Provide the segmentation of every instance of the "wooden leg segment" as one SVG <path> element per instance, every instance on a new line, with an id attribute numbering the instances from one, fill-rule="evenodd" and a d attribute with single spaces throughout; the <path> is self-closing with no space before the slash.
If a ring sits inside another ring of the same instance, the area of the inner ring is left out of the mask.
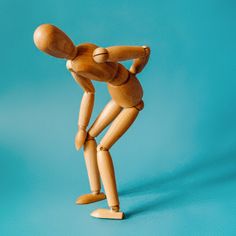
<path id="1" fill-rule="evenodd" d="M 84 146 L 84 156 L 87 170 L 89 179 L 90 187 L 92 193 L 99 193 L 100 191 L 101 186 L 100 183 L 100 177 L 98 169 L 97 160 L 97 149 L 96 151 L 97 146 L 96 141 L 93 139 L 87 140 Z"/>
<path id="2" fill-rule="evenodd" d="M 97 156 L 98 160 L 98 164 L 99 170 L 104 187 L 106 195 L 107 195 L 107 199 L 109 207 L 114 207 L 119 206 L 118 194 L 117 193 L 116 183 L 114 169 L 113 164 L 109 151 L 99 150 L 98 151 Z"/>
<path id="3" fill-rule="evenodd" d="M 96 142 L 94 139 L 89 139 L 91 140 L 87 140 L 84 146 L 84 154 L 87 171 L 90 185 L 91 193 L 80 196 L 76 201 L 77 204 L 87 204 L 99 201 L 105 199 L 106 197 L 104 193 L 100 193 L 101 186 L 100 181 L 100 177 L 98 169 L 97 161 Z"/>
<path id="4" fill-rule="evenodd" d="M 101 186 L 100 182 L 100 178 L 97 161 L 97 146 L 96 141 L 93 139 L 102 132 L 115 118 L 120 112 L 122 108 L 116 104 L 112 99 L 105 107 L 93 124 L 89 130 L 88 132 L 87 139 L 84 146 L 84 154 L 87 171 L 89 179 L 90 187 L 92 193 L 83 195 L 78 198 L 76 202 L 78 204 L 86 204 L 102 200 L 106 198 L 105 194 L 101 193 L 100 192 Z"/>
<path id="5" fill-rule="evenodd" d="M 108 150 L 112 147 L 112 146 L 128 129 L 132 124 L 136 118 L 139 112 L 139 111 L 137 108 L 133 107 L 129 108 L 126 108 L 122 110 L 122 111 L 117 117 L 112 124 L 103 138 L 100 143 L 101 146 Z"/>
<path id="6" fill-rule="evenodd" d="M 118 105 L 112 100 L 105 106 L 105 107 L 99 115 L 88 131 L 88 134 L 93 137 L 97 137 L 111 122 L 115 119 L 120 112 L 121 112 L 122 108 Z"/>
<path id="7" fill-rule="evenodd" d="M 128 129 L 132 124 L 136 118 L 140 110 L 136 107 L 126 108 L 122 110 L 122 111 L 116 118 L 100 143 L 97 148 L 97 157 L 99 172 L 104 186 L 105 192 L 107 197 L 108 205 L 112 210 L 102 209 L 98 209 L 91 213 L 92 216 L 98 218 L 119 219 L 123 219 L 124 213 L 119 211 L 119 200 L 117 192 L 116 182 L 114 169 L 112 159 L 109 150 L 112 146 Z"/>

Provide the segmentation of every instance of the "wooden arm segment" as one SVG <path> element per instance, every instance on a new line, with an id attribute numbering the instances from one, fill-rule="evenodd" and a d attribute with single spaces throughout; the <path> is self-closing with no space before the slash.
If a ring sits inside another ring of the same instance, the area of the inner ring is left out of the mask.
<path id="1" fill-rule="evenodd" d="M 150 48 L 146 46 L 110 46 L 112 47 L 102 48 L 96 48 L 93 53 L 93 57 L 94 59 L 97 63 L 112 62 L 117 62 L 122 61 L 129 60 L 133 59 L 134 60 L 133 64 L 130 69 L 131 73 L 136 74 L 142 71 L 143 67 L 144 68 L 148 61 L 150 54 Z"/>
<path id="2" fill-rule="evenodd" d="M 94 104 L 94 98 L 95 90 L 91 80 L 88 79 L 79 75 L 74 72 L 71 72 L 74 78 L 79 84 L 82 88 L 84 91 L 84 93 L 81 102 L 79 115 L 78 124 L 79 129 L 86 130 L 87 125 L 88 126 L 91 116 Z"/>
<path id="3" fill-rule="evenodd" d="M 84 92 L 81 103 L 80 108 L 78 123 L 78 128 L 86 131 L 86 129 L 89 123 L 91 116 L 94 104 L 94 93 L 92 93 Z"/>
<path id="4" fill-rule="evenodd" d="M 130 72 L 134 74 L 137 74 L 141 72 L 147 63 L 149 59 L 150 55 L 150 48 L 146 46 L 143 46 L 143 47 L 145 51 L 145 57 L 141 57 L 134 59 L 132 66 L 130 68 Z"/>
<path id="5" fill-rule="evenodd" d="M 95 89 L 90 79 L 84 77 L 75 73 L 76 72 L 71 71 L 71 73 L 73 77 L 75 80 L 85 92 L 91 93 L 95 93 Z"/>
<path id="6" fill-rule="evenodd" d="M 145 51 L 143 47 L 137 46 L 113 46 L 111 47 L 107 47 L 106 49 L 108 53 L 108 57 L 107 61 L 114 62 L 129 60 L 138 58 L 145 57 Z"/>

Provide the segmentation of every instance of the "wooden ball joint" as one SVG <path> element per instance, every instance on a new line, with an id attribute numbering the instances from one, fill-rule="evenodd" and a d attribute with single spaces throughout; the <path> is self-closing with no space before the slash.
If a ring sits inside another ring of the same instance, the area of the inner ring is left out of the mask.
<path id="1" fill-rule="evenodd" d="M 110 209 L 97 209 L 90 214 L 94 217 L 112 219 L 123 219 L 124 213 L 120 211 L 120 206 L 117 191 L 114 168 L 111 156 L 109 150 L 115 143 L 128 129 L 132 124 L 144 106 L 142 99 L 143 93 L 142 87 L 135 75 L 140 73 L 147 63 L 150 55 L 150 48 L 146 46 L 115 46 L 103 48 L 91 43 L 85 43 L 75 46 L 71 40 L 65 33 L 55 26 L 48 24 L 42 24 L 34 31 L 34 42 L 37 48 L 42 51 L 55 57 L 68 59 L 66 65 L 75 80 L 81 87 L 84 91 L 80 107 L 78 123 L 78 131 L 75 140 L 75 145 L 78 150 L 83 146 L 85 161 L 89 179 L 91 193 L 80 196 L 75 203 L 80 204 L 86 204 L 102 200 L 106 198 Z M 95 90 L 92 81 L 106 82 L 111 97 L 110 101 L 101 112 L 89 129 L 87 129 L 90 119 L 94 104 L 94 98 Z M 98 146 L 95 139 L 109 124 L 112 124 Z M 132 67 L 128 70 L 118 62 L 133 59 Z M 104 187 L 105 194 L 101 192 L 100 176 Z"/>

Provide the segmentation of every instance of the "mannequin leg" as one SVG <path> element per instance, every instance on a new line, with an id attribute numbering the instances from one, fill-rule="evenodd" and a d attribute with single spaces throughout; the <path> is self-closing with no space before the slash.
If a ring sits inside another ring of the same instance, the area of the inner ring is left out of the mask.
<path id="1" fill-rule="evenodd" d="M 96 142 L 94 138 L 100 134 L 115 118 L 120 112 L 122 108 L 116 104 L 112 99 L 105 107 L 93 124 L 89 130 L 88 132 L 87 139 L 84 146 L 84 154 L 85 162 L 89 179 L 90 189 L 91 189 L 91 193 L 80 196 L 76 201 L 77 204 L 86 204 L 102 200 L 106 198 L 105 194 L 104 193 L 100 193 L 101 186 L 100 181 L 100 177 L 98 169 L 97 160 L 97 152 L 96 150 L 97 146 Z"/>
<path id="2" fill-rule="evenodd" d="M 97 158 L 96 149 L 97 145 L 95 140 L 93 139 L 88 139 L 85 144 L 84 147 L 84 154 L 85 162 L 89 179 L 90 189 L 91 189 L 91 193 L 80 196 L 76 201 L 76 204 L 87 204 L 105 199 L 106 197 L 104 193 L 100 193 L 101 186 L 100 181 L 100 177 L 97 164 Z"/>
<path id="3" fill-rule="evenodd" d="M 128 129 L 132 124 L 136 118 L 139 112 L 143 107 L 143 101 L 138 106 L 129 108 L 124 108 L 123 110 L 116 118 L 100 143 L 97 148 L 98 167 L 104 187 L 107 198 L 108 204 L 111 210 L 105 209 L 98 209 L 91 213 L 92 216 L 99 218 L 123 219 L 124 213 L 119 211 L 120 205 L 119 207 L 119 202 L 116 185 L 115 174 L 112 160 L 110 154 L 109 150 L 112 146 Z"/>

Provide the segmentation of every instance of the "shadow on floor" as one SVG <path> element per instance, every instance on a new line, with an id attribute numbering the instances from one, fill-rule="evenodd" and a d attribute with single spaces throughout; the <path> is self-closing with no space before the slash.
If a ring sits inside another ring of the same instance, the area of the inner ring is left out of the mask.
<path id="1" fill-rule="evenodd" d="M 146 201 L 141 203 L 136 207 L 131 208 L 131 210 L 126 213 L 126 218 L 132 217 L 136 215 L 150 212 L 163 210 L 169 208 L 173 208 L 192 203 L 206 200 L 210 198 L 216 198 L 222 194 L 221 187 L 226 184 L 232 182 L 236 185 L 236 151 L 234 151 L 217 157 L 213 157 L 193 163 L 179 170 L 177 170 L 173 173 L 155 178 L 126 188 L 120 191 L 118 195 L 133 197 L 140 195 L 145 195 Z"/>

